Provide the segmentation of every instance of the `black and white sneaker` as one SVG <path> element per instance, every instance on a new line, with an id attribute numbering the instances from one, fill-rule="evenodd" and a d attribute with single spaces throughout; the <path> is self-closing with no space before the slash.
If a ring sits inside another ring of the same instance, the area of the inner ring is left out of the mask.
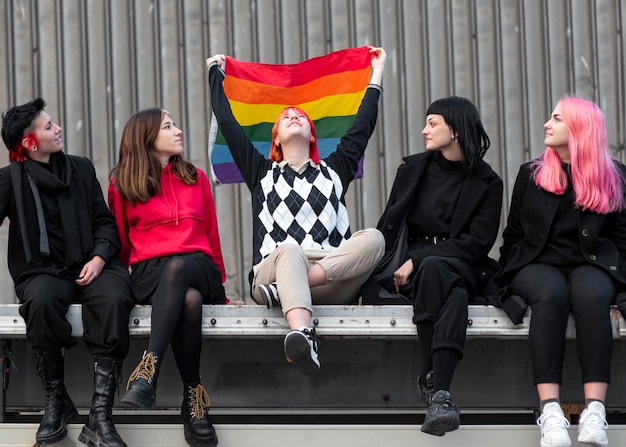
<path id="1" fill-rule="evenodd" d="M 266 306 L 270 309 L 277 307 L 281 307 L 281 305 L 276 285 L 276 281 L 272 283 L 258 285 L 260 291 L 262 295 L 266 301 Z"/>
<path id="2" fill-rule="evenodd" d="M 450 394 L 447 390 L 440 390 L 434 393 L 431 403 L 427 410 L 424 421 L 421 427 L 422 432 L 437 436 L 442 436 L 446 433 L 458 429 L 460 424 L 460 413 L 458 407 L 452 400 Z"/>
<path id="3" fill-rule="evenodd" d="M 428 407 L 432 402 L 432 398 L 434 393 L 433 384 L 433 371 L 429 371 L 423 380 L 420 375 L 417 379 L 417 385 L 416 389 L 418 398 L 420 398 Z"/>
<path id="4" fill-rule="evenodd" d="M 301 330 L 292 330 L 285 336 L 284 343 L 284 350 L 287 361 L 295 364 L 299 367 L 302 373 L 306 375 L 310 375 L 318 373 L 320 369 L 320 363 L 318 357 L 318 343 L 315 330 L 314 328 L 308 329 L 306 328 Z"/>

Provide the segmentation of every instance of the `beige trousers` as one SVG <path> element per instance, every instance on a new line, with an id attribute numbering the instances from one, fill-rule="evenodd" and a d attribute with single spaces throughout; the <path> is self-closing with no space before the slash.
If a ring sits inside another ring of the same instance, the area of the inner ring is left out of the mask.
<path id="1" fill-rule="evenodd" d="M 305 250 L 294 244 L 286 244 L 279 246 L 268 256 L 253 268 L 254 276 L 252 287 L 252 297 L 258 304 L 267 304 L 257 285 L 275 282 L 284 314 L 295 308 L 305 308 L 312 312 L 312 304 L 338 304 L 357 303 L 360 289 L 384 254 L 385 241 L 381 233 L 375 228 L 357 231 L 339 247 L 332 250 Z M 316 263 L 326 271 L 326 284 L 310 289 L 308 281 L 308 268 Z"/>

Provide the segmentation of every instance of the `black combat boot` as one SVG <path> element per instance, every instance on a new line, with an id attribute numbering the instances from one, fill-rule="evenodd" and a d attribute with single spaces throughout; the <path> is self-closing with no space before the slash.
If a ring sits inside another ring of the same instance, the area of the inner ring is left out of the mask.
<path id="1" fill-rule="evenodd" d="M 142 359 L 130 376 L 127 383 L 127 391 L 121 401 L 140 408 L 153 410 L 155 407 L 156 389 L 158 373 L 159 373 L 161 358 L 153 352 L 144 352 Z"/>
<path id="2" fill-rule="evenodd" d="M 184 433 L 187 443 L 192 447 L 213 447 L 218 445 L 218 439 L 215 430 L 209 418 L 208 411 L 210 401 L 207 393 L 204 387 L 199 383 L 184 383 L 183 400 L 181 411 L 184 427 Z"/>
<path id="3" fill-rule="evenodd" d="M 94 359 L 94 392 L 92 400 L 92 404 L 87 423 L 83 428 L 78 440 L 90 447 L 127 447 L 127 444 L 120 437 L 114 425 L 112 415 L 112 410 L 115 392 L 121 372 L 122 360 L 115 358 L 99 356 Z"/>
<path id="4" fill-rule="evenodd" d="M 44 413 L 39 427 L 36 433 L 36 441 L 38 446 L 43 446 L 59 442 L 67 436 L 67 424 L 73 420 L 78 414 L 76 409 L 64 386 L 64 358 L 60 350 L 56 352 L 48 351 L 36 351 L 37 369 L 38 374 L 42 379 L 43 385 L 45 392 L 45 404 Z"/>

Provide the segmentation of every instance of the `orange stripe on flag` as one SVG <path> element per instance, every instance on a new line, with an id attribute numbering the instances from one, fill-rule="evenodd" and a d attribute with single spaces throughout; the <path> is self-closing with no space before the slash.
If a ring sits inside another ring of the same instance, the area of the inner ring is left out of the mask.
<path id="1" fill-rule="evenodd" d="M 327 75 L 304 85 L 293 87 L 278 87 L 238 78 L 228 75 L 224 81 L 224 90 L 229 100 L 252 104 L 280 104 L 291 105 L 311 102 L 326 96 L 358 92 L 363 91 L 369 80 L 371 68 L 367 67 L 363 69 Z"/>

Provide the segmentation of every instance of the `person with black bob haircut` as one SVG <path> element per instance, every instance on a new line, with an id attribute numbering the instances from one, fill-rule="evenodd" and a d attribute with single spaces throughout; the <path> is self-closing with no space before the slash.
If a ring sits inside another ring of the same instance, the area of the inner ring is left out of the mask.
<path id="1" fill-rule="evenodd" d="M 426 110 L 426 124 L 423 130 L 426 152 L 406 157 L 398 170 L 386 207 L 377 226 L 385 238 L 385 254 L 362 290 L 364 303 L 409 303 L 413 305 L 422 358 L 417 385 L 418 396 L 429 406 L 420 431 L 441 436 L 460 427 L 459 411 L 449 392 L 457 363 L 463 356 L 468 308 L 486 282 L 499 269 L 496 261 L 489 258 L 488 254 L 497 237 L 500 219 L 503 185 L 501 179 L 483 159 L 490 143 L 476 108 L 468 99 L 453 96 L 434 101 Z"/>

